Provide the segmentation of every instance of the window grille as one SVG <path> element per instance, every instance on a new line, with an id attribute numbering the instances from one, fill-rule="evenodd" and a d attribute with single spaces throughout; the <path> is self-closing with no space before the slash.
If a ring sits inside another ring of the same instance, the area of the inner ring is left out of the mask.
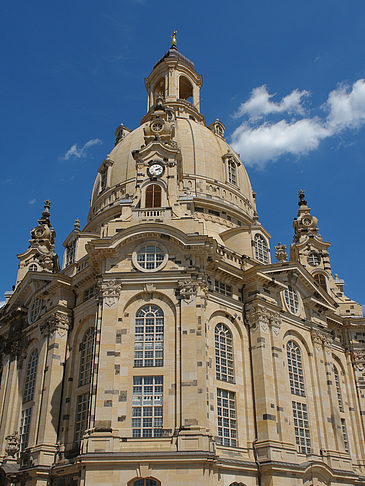
<path id="1" fill-rule="evenodd" d="M 341 427 L 344 444 L 345 451 L 348 453 L 349 453 L 349 442 L 346 425 L 346 422 L 344 418 L 341 418 Z"/>
<path id="2" fill-rule="evenodd" d="M 28 271 L 32 271 L 33 272 L 37 271 L 38 268 L 36 264 L 31 264 L 28 269 Z"/>
<path id="3" fill-rule="evenodd" d="M 35 387 L 37 370 L 38 362 L 38 351 L 36 348 L 30 355 L 27 367 L 26 374 L 24 390 L 23 398 L 23 402 L 27 402 L 33 400 Z"/>
<path id="4" fill-rule="evenodd" d="M 107 168 L 104 168 L 100 173 L 100 192 L 104 191 L 106 189 L 107 183 Z"/>
<path id="5" fill-rule="evenodd" d="M 308 259 L 308 263 L 312 266 L 317 266 L 320 264 L 321 260 L 321 258 L 320 254 L 316 252 L 313 252 L 309 254 Z"/>
<path id="6" fill-rule="evenodd" d="M 134 363 L 134 367 L 163 366 L 164 344 L 164 315 L 162 309 L 155 305 L 149 304 L 139 309 L 136 315 L 135 326 L 135 340 Z"/>
<path id="7" fill-rule="evenodd" d="M 161 207 L 162 197 L 162 187 L 157 184 L 152 184 L 148 186 L 146 190 L 145 205 L 146 208 L 159 208 Z"/>
<path id="8" fill-rule="evenodd" d="M 308 414 L 306 404 L 292 401 L 292 405 L 295 431 L 296 443 L 298 448 L 298 452 L 304 454 L 311 454 L 311 445 Z"/>
<path id="9" fill-rule="evenodd" d="M 156 269 L 161 266 L 164 260 L 165 254 L 162 249 L 155 245 L 146 245 L 139 250 L 137 254 L 137 263 L 141 268 L 151 270 Z"/>
<path id="10" fill-rule="evenodd" d="M 91 379 L 91 375 L 93 358 L 94 336 L 94 329 L 90 328 L 85 334 L 81 343 L 80 344 L 80 357 L 79 380 L 79 387 L 90 383 Z"/>
<path id="11" fill-rule="evenodd" d="M 302 360 L 300 348 L 292 341 L 287 342 L 287 349 L 288 369 L 289 373 L 290 389 L 292 394 L 301 396 L 305 397 L 305 392 L 303 370 Z"/>
<path id="12" fill-rule="evenodd" d="M 268 245 L 266 241 L 260 234 L 256 234 L 254 238 L 255 258 L 260 262 L 264 264 L 268 264 L 269 262 L 269 256 Z"/>
<path id="13" fill-rule="evenodd" d="M 226 446 L 230 446 L 234 447 L 237 446 L 237 429 L 236 416 L 235 393 L 230 391 L 218 388 L 217 391 L 217 407 L 218 429 L 218 434 L 217 443 Z"/>
<path id="14" fill-rule="evenodd" d="M 32 413 L 32 409 L 31 407 L 29 408 L 23 409 L 21 414 L 20 435 L 20 447 L 21 451 L 23 451 L 28 447 L 30 430 L 31 418 Z"/>
<path id="15" fill-rule="evenodd" d="M 233 349 L 233 344 L 232 335 L 228 327 L 220 323 L 215 326 L 215 348 L 216 370 L 216 377 L 218 380 L 227 381 L 233 383 L 234 381 L 234 372 Z"/>
<path id="16" fill-rule="evenodd" d="M 288 308 L 291 313 L 296 314 L 298 313 L 299 307 L 299 300 L 298 295 L 294 289 L 290 286 L 288 286 L 288 288 L 284 290 L 285 301 Z"/>
<path id="17" fill-rule="evenodd" d="M 75 430 L 74 439 L 75 443 L 79 444 L 87 427 L 88 417 L 89 397 L 89 393 L 85 393 L 77 396 L 76 411 L 75 426 Z"/>
<path id="18" fill-rule="evenodd" d="M 229 160 L 228 163 L 228 181 L 233 184 L 236 185 L 237 185 L 237 170 L 235 162 L 231 160 Z"/>
<path id="19" fill-rule="evenodd" d="M 143 377 L 133 377 L 133 384 L 132 409 L 132 429 L 133 437 L 161 437 L 163 424 L 163 376 L 145 376 Z"/>
<path id="20" fill-rule="evenodd" d="M 232 297 L 232 286 L 217 280 L 215 280 L 214 286 L 214 290 L 224 295 Z"/>

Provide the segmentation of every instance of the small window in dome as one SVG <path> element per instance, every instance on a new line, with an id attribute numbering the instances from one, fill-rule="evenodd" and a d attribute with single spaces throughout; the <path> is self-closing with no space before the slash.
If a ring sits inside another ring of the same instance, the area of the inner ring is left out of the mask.
<path id="1" fill-rule="evenodd" d="M 37 265 L 35 264 L 31 264 L 28 269 L 28 271 L 36 272 L 38 269 Z"/>
<path id="2" fill-rule="evenodd" d="M 237 170 L 235 162 L 233 160 L 229 160 L 228 163 L 228 181 L 233 184 L 236 185 L 237 185 Z"/>

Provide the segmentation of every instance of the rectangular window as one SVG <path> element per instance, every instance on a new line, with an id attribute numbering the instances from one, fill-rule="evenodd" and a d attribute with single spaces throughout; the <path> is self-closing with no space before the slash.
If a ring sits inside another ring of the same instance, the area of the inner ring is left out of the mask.
<path id="1" fill-rule="evenodd" d="M 75 424 L 75 428 L 74 441 L 79 444 L 87 427 L 88 412 L 89 402 L 89 393 L 86 393 L 78 396 L 77 397 L 76 413 Z"/>
<path id="2" fill-rule="evenodd" d="M 23 409 L 21 414 L 20 435 L 20 447 L 21 451 L 25 450 L 28 446 L 29 440 L 30 427 L 32 411 L 32 407 L 25 409 Z"/>
<path id="3" fill-rule="evenodd" d="M 84 291 L 83 300 L 84 302 L 88 300 L 94 296 L 95 294 L 95 287 L 93 286 Z"/>
<path id="4" fill-rule="evenodd" d="M 292 405 L 294 422 L 296 442 L 298 448 L 298 452 L 304 454 L 311 454 L 311 445 L 310 436 L 308 415 L 307 408 L 306 404 L 292 401 Z"/>
<path id="5" fill-rule="evenodd" d="M 215 292 L 218 292 L 224 295 L 232 297 L 232 287 L 229 285 L 217 280 L 215 280 L 214 287 Z"/>
<path id="6" fill-rule="evenodd" d="M 133 377 L 133 384 L 132 409 L 132 423 L 133 437 L 137 438 L 142 437 L 161 437 L 163 424 L 163 376 L 146 376 L 144 377 Z"/>
<path id="7" fill-rule="evenodd" d="M 341 418 L 341 426 L 343 439 L 344 443 L 344 447 L 346 452 L 349 453 L 349 443 L 345 419 Z"/>
<path id="8" fill-rule="evenodd" d="M 237 185 L 237 177 L 236 166 L 234 162 L 232 161 L 228 161 L 228 181 L 233 184 L 236 185 Z"/>
<path id="9" fill-rule="evenodd" d="M 218 388 L 217 391 L 217 408 L 218 430 L 218 434 L 217 443 L 225 446 L 236 447 L 237 445 L 237 431 L 236 416 L 235 393 L 233 392 Z"/>

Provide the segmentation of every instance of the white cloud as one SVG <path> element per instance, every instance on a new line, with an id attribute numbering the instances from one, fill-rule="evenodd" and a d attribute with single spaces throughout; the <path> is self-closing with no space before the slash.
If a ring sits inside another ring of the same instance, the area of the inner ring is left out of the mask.
<path id="1" fill-rule="evenodd" d="M 252 89 L 250 98 L 245 102 L 240 105 L 236 116 L 241 116 L 246 114 L 251 118 L 259 118 L 265 115 L 273 113 L 295 113 L 304 114 L 304 107 L 302 106 L 303 98 L 309 96 L 309 92 L 305 91 L 294 90 L 288 95 L 284 97 L 278 104 L 269 100 L 276 95 L 269 94 L 265 85 Z"/>
<path id="2" fill-rule="evenodd" d="M 77 158 L 79 159 L 84 158 L 87 156 L 87 152 L 89 148 L 95 145 L 98 145 L 103 143 L 100 139 L 96 138 L 88 141 L 81 147 L 78 147 L 77 144 L 74 144 L 70 147 L 62 158 L 62 159 L 67 160 L 71 159 L 72 158 Z"/>
<path id="3" fill-rule="evenodd" d="M 352 87 L 342 86 L 330 93 L 326 102 L 321 108 L 327 111 L 327 117 L 306 117 L 293 120 L 293 115 L 304 115 L 302 103 L 304 97 L 308 96 L 308 92 L 295 90 L 278 103 L 270 102 L 271 97 L 264 86 L 254 89 L 248 102 L 242 103 L 238 111 L 241 116 L 245 115 L 249 118 L 243 121 L 239 127 L 232 133 L 232 147 L 241 154 L 243 161 L 249 165 L 264 167 L 267 163 L 285 155 L 302 155 L 316 149 L 323 139 L 336 135 L 346 129 L 356 129 L 365 124 L 365 79 L 360 79 L 354 83 Z M 262 121 L 258 123 L 259 118 L 274 113 L 286 113 L 291 114 L 292 118 L 288 120 L 283 119 L 277 122 Z"/>
<path id="4" fill-rule="evenodd" d="M 365 123 L 365 79 L 360 79 L 353 84 L 352 89 L 346 86 L 343 86 L 331 92 L 329 95 L 326 105 L 329 111 L 328 120 L 327 119 L 328 127 L 335 133 L 347 128 L 357 128 Z"/>
<path id="5" fill-rule="evenodd" d="M 36 203 L 36 199 L 32 198 L 34 199 L 29 200 L 28 203 L 30 205 L 34 205 Z"/>
<path id="6" fill-rule="evenodd" d="M 314 119 L 304 119 L 293 122 L 289 122 L 282 120 L 274 124 L 265 123 L 258 127 L 251 127 L 247 124 L 243 124 L 235 130 L 232 136 L 232 145 L 235 150 L 241 153 L 243 160 L 250 165 L 256 165 L 263 166 L 270 160 L 286 154 L 299 155 L 307 153 L 317 148 L 322 138 L 326 138 L 328 132 L 319 122 Z"/>

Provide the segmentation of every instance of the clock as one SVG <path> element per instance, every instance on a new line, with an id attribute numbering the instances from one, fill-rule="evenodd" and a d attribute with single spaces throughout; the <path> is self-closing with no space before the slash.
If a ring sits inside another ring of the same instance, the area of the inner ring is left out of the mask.
<path id="1" fill-rule="evenodd" d="M 163 174 L 164 170 L 164 166 L 160 163 L 154 163 L 149 166 L 147 171 L 149 176 L 152 177 L 159 177 Z"/>

